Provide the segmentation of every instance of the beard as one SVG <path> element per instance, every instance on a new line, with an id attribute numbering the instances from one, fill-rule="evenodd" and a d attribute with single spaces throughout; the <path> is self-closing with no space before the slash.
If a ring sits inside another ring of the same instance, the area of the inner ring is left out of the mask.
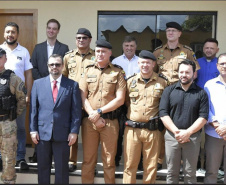
<path id="1" fill-rule="evenodd" d="M 193 81 L 193 78 L 187 79 L 186 77 L 187 81 L 182 81 L 180 78 L 180 83 L 184 85 L 186 85 Z"/>
<path id="2" fill-rule="evenodd" d="M 17 41 L 18 40 L 14 40 L 10 42 L 7 40 L 6 39 L 6 43 L 9 45 L 14 45 Z"/>

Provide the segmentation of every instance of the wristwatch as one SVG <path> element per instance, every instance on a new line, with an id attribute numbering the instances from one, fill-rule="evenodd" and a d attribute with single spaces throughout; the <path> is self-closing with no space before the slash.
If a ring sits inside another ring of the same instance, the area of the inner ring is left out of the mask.
<path id="1" fill-rule="evenodd" d="M 97 113 L 101 115 L 99 116 L 102 116 L 102 111 L 99 107 L 99 109 L 97 109 Z"/>

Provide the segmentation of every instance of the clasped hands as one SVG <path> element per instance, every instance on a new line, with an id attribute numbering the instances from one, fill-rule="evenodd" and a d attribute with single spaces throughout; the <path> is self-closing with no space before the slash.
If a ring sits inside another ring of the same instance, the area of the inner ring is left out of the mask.
<path id="1" fill-rule="evenodd" d="M 101 116 L 100 118 L 100 114 L 95 110 L 93 110 L 89 115 L 88 119 L 93 123 L 94 123 L 97 128 L 101 128 L 105 126 L 105 121 Z"/>
<path id="2" fill-rule="evenodd" d="M 221 136 L 225 141 L 226 139 L 226 125 L 221 125 L 219 124 L 216 128 L 215 126 L 215 130 L 219 136 Z"/>
<path id="3" fill-rule="evenodd" d="M 187 130 L 179 129 L 181 130 L 177 130 L 174 135 L 176 140 L 180 143 L 183 143 L 190 142 L 190 138 L 189 140 L 190 136 L 190 134 Z"/>

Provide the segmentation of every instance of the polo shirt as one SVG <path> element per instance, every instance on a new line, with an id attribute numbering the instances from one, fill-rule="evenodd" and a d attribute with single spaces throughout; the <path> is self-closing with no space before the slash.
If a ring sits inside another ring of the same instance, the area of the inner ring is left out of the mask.
<path id="1" fill-rule="evenodd" d="M 190 127 L 199 117 L 206 118 L 204 119 L 208 120 L 209 105 L 208 104 L 208 97 L 205 91 L 194 83 L 192 83 L 188 90 L 184 91 L 179 81 L 178 82 L 172 85 L 167 87 L 163 92 L 160 102 L 159 109 L 159 116 L 161 117 L 166 116 L 170 116 L 170 117 L 175 125 L 178 129 L 186 129 Z"/>

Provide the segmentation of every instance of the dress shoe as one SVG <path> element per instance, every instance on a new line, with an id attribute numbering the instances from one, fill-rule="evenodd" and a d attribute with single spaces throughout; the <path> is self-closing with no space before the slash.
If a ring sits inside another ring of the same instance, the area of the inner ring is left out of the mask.
<path id="1" fill-rule="evenodd" d="M 162 169 L 162 164 L 158 163 L 157 166 L 157 171 Z"/>
<path id="2" fill-rule="evenodd" d="M 15 167 L 18 167 L 22 170 L 29 170 L 29 167 L 25 160 L 26 159 L 20 159 L 22 160 L 18 160 L 16 163 Z"/>
<path id="3" fill-rule="evenodd" d="M 69 172 L 74 172 L 77 168 L 77 166 L 73 164 L 69 164 Z"/>
<path id="4" fill-rule="evenodd" d="M 32 163 L 37 163 L 37 155 L 35 151 L 32 157 L 29 157 L 29 162 Z"/>

